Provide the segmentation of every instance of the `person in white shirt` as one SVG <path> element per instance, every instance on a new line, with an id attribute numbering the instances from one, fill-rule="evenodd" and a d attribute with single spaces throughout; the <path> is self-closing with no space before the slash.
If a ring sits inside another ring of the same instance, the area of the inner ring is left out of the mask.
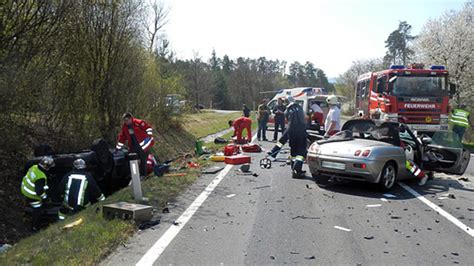
<path id="1" fill-rule="evenodd" d="M 317 122 L 318 125 L 322 125 L 323 123 L 324 115 L 323 111 L 317 102 L 315 102 L 311 105 L 310 110 L 311 108 L 310 120 L 314 121 Z M 311 125 L 311 121 L 310 121 L 309 125 Z"/>
<path id="2" fill-rule="evenodd" d="M 328 114 L 327 114 L 324 126 L 326 132 L 324 137 L 328 137 L 333 135 L 339 131 L 340 131 L 340 111 L 337 105 L 338 103 L 337 96 L 333 95 L 331 95 L 326 98 L 326 100 L 330 108 Z"/>

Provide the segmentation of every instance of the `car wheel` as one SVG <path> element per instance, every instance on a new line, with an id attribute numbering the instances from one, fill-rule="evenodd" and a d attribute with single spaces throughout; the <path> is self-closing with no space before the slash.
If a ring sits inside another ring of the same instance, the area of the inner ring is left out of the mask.
<path id="1" fill-rule="evenodd" d="M 394 185 L 397 178 L 397 172 L 394 163 L 390 162 L 386 164 L 382 170 L 379 182 L 379 185 L 382 190 L 390 190 Z"/>
<path id="2" fill-rule="evenodd" d="M 320 175 L 321 174 L 316 173 L 312 173 L 312 176 L 315 181 L 318 185 L 327 185 L 329 182 L 329 177 Z"/>

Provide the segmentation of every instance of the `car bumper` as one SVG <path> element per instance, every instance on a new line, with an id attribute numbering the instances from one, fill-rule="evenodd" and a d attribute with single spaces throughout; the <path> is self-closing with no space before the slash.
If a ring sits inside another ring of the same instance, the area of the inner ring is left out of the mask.
<path id="1" fill-rule="evenodd" d="M 333 156 L 317 155 L 313 153 L 308 153 L 307 160 L 309 168 L 312 174 L 351 180 L 364 181 L 372 183 L 378 183 L 380 174 L 384 166 L 385 162 L 376 160 L 368 160 L 353 158 L 349 158 Z M 361 165 L 365 165 L 365 168 L 362 168 Z M 359 164 L 359 168 L 355 166 Z"/>

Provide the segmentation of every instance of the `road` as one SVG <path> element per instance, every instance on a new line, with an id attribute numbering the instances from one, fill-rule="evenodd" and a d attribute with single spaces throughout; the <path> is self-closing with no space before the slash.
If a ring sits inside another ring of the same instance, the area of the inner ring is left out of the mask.
<path id="1" fill-rule="evenodd" d="M 162 215 L 162 223 L 153 228 L 141 231 L 128 243 L 122 246 L 104 261 L 103 265 L 129 265 L 137 263 L 163 265 L 173 264 L 177 265 L 266 264 L 349 264 L 354 265 L 411 264 L 432 264 L 436 265 L 457 264 L 472 265 L 474 261 L 474 238 L 465 227 L 474 228 L 474 176 L 468 181 L 461 181 L 456 177 L 440 175 L 423 187 L 418 187 L 415 180 L 404 185 L 425 197 L 425 203 L 398 184 L 387 196 L 369 184 L 355 183 L 319 188 L 311 178 L 301 180 L 291 179 L 289 166 L 281 162 L 274 162 L 271 169 L 260 169 L 258 163 L 265 153 L 253 154 L 251 169 L 259 176 L 243 175 L 236 171 L 238 167 L 227 167 L 219 175 L 204 175 L 174 202 L 169 204 L 171 213 Z M 263 147 L 268 150 L 274 143 L 263 142 Z M 469 170 L 472 174 L 474 161 Z M 436 205 L 429 206 L 426 200 Z M 281 154 L 282 159 L 289 154 Z M 456 221 L 463 225 L 458 227 Z"/>

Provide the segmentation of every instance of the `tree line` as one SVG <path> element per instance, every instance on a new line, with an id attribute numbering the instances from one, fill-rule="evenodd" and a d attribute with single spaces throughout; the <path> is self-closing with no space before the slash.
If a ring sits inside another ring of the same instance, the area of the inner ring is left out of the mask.
<path id="1" fill-rule="evenodd" d="M 295 61 L 288 66 L 287 61 L 273 60 L 262 57 L 256 59 L 240 57 L 233 59 L 226 55 L 219 58 L 214 50 L 208 61 L 204 61 L 198 54 L 194 55 L 194 58 L 186 60 L 172 60 L 176 70 L 183 77 L 186 94 L 188 99 L 195 104 L 200 104 L 210 108 L 235 110 L 240 108 L 244 103 L 250 106 L 256 104 L 262 99 L 273 95 L 275 91 L 284 88 L 303 86 L 323 87 L 333 91 L 333 86 L 328 80 L 323 70 L 316 67 L 310 61 L 303 64 Z"/>
<path id="2" fill-rule="evenodd" d="M 417 36 L 411 35 L 411 26 L 405 21 L 400 22 L 398 28 L 391 32 L 385 42 L 387 50 L 386 55 L 382 57 L 358 60 L 353 61 L 349 69 L 338 77 L 335 85 L 337 93 L 347 95 L 350 100 L 350 107 L 353 107 L 355 87 L 358 76 L 364 73 L 386 69 L 392 64 L 424 63 L 426 67 L 432 65 L 445 65 L 450 74 L 450 82 L 457 84 L 457 94 L 454 98 L 453 104 L 465 102 L 472 113 L 474 110 L 474 24 L 473 20 L 474 14 L 474 5 L 473 1 L 467 1 L 460 11 L 447 11 L 441 17 L 429 19 Z"/>

